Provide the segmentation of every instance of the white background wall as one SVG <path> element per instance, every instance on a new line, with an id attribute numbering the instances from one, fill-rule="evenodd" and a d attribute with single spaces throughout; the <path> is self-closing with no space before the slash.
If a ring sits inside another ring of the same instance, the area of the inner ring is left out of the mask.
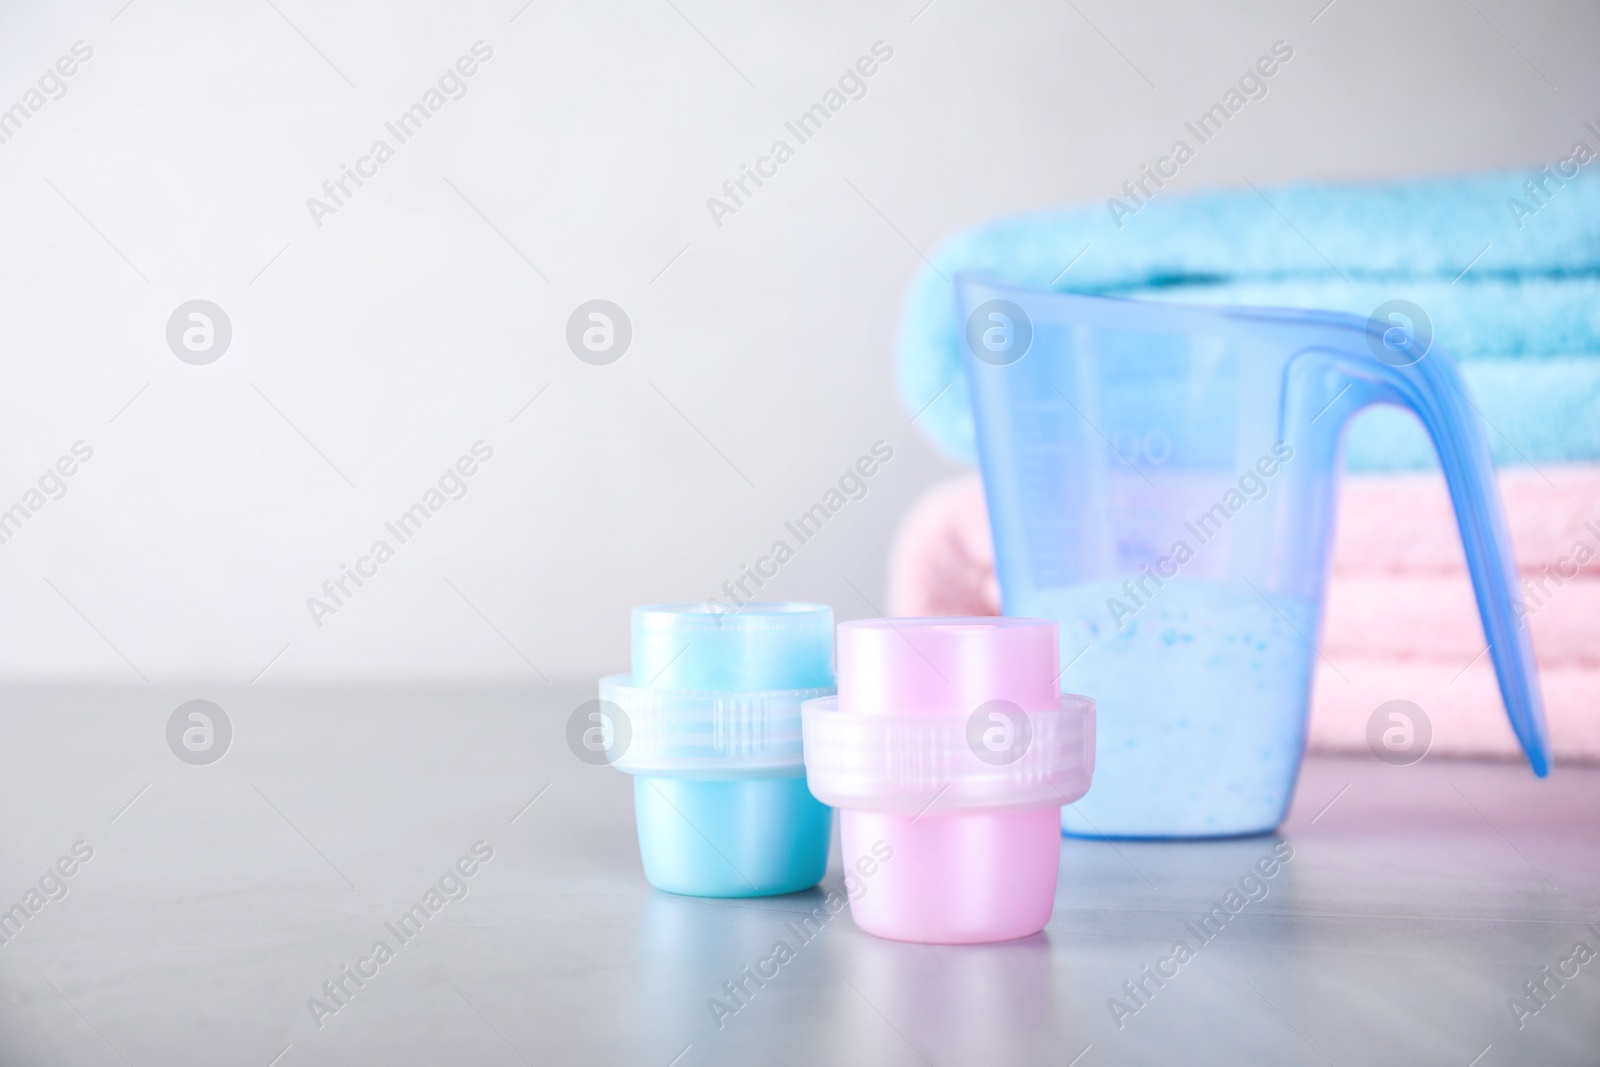
<path id="1" fill-rule="evenodd" d="M 1297 52 L 1270 89 L 1181 173 L 1181 188 L 1431 173 L 1548 162 L 1563 154 L 1600 101 L 1600 16 L 1592 4 L 1391 4 L 1368 0 L 1274 4 L 984 4 L 963 0 L 771 5 L 682 0 L 312 4 L 306 0 L 97 0 L 0 8 L 0 109 L 16 102 L 79 39 L 94 55 L 0 150 L 0 509 L 11 504 L 80 439 L 95 455 L 0 551 L 0 676 L 15 680 L 280 682 L 384 678 L 580 679 L 625 665 L 630 604 L 712 596 L 879 438 L 896 458 L 767 588 L 776 597 L 826 600 L 845 619 L 882 607 L 888 540 L 915 495 L 951 468 L 920 439 L 895 400 L 891 354 L 901 298 L 919 257 L 953 229 L 994 214 L 1108 196 L 1280 38 Z M 480 438 L 495 458 L 336 615 L 315 627 L 305 602 Z M 704 203 L 880 39 L 895 53 L 853 100 L 720 230 Z M 480 38 L 494 57 L 342 210 L 316 227 L 305 203 Z M 566 349 L 564 325 L 577 304 L 599 296 L 628 311 L 635 339 L 619 363 L 590 367 Z M 164 341 L 168 315 L 195 297 L 219 303 L 234 326 L 230 350 L 208 367 L 179 362 Z"/>

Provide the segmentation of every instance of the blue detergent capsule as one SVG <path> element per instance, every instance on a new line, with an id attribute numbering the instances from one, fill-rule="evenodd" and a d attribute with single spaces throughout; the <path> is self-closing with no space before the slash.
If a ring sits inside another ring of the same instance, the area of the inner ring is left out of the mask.
<path id="1" fill-rule="evenodd" d="M 623 722 L 613 728 L 628 735 L 612 765 L 633 776 L 640 851 L 647 879 L 658 888 L 679 894 L 716 897 L 751 897 L 797 892 L 818 884 L 826 868 L 833 810 L 815 799 L 807 788 L 801 743 L 800 703 L 834 693 L 832 612 L 827 606 L 798 603 L 749 603 L 734 613 L 711 612 L 701 605 L 660 605 L 635 608 L 632 617 L 632 672 L 601 680 L 600 697 Z"/>

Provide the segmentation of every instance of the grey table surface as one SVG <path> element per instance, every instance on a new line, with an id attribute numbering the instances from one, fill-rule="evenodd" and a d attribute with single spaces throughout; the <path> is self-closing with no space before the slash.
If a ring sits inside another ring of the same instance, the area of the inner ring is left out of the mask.
<path id="1" fill-rule="evenodd" d="M 677 897 L 650 889 L 639 868 L 627 778 L 577 761 L 564 744 L 566 716 L 588 692 L 447 689 L 175 692 L 152 687 L 134 692 L 6 689 L 0 696 L 7 745 L 0 752 L 0 909 L 23 905 L 0 946 L 0 1064 L 10 1065 L 615 1064 L 688 1067 L 711 1063 L 1032 1064 L 1198 1063 L 1523 1065 L 1600 1063 L 1600 962 L 1571 963 L 1575 944 L 1599 947 L 1600 767 L 1561 767 L 1541 782 L 1520 765 L 1426 760 L 1407 768 L 1354 758 L 1309 759 L 1279 836 L 1194 843 L 1064 842 L 1055 915 L 1042 935 L 989 947 L 935 947 L 886 942 L 861 933 L 844 913 L 802 944 L 786 924 L 819 904 L 821 892 L 731 902 Z M 167 722 L 178 704 L 202 696 L 225 708 L 233 733 L 225 757 L 206 766 L 182 763 L 167 746 Z M 1281 840 L 1294 856 L 1209 943 L 1187 930 Z M 421 930 L 402 942 L 389 928 L 476 845 L 493 851 Z M 795 957 L 730 1015 L 716 1019 L 707 1003 L 783 938 Z M 1175 975 L 1136 1002 L 1123 989 L 1185 940 L 1195 951 Z M 387 941 L 393 958 L 360 966 L 373 975 L 334 1002 L 323 988 Z M 823 889 L 840 886 L 837 846 Z M 71 877 L 47 876 L 63 856 Z M 1138 1010 L 1114 1014 L 1112 997 Z"/>

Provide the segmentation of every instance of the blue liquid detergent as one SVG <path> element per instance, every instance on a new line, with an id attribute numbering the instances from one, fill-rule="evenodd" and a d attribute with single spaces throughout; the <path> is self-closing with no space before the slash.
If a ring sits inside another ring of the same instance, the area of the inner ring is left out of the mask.
<path id="1" fill-rule="evenodd" d="M 647 879 L 658 888 L 685 895 L 737 898 L 798 892 L 816 885 L 825 874 L 833 810 L 813 797 L 803 776 L 746 780 L 714 781 L 636 776 L 634 786 L 641 857 Z"/>
<path id="2" fill-rule="evenodd" d="M 1085 798 L 1063 809 L 1063 828 L 1072 835 L 1125 837 L 1220 836 L 1264 832 L 1277 826 L 1287 809 L 1303 747 L 1318 607 L 1307 599 L 1278 595 L 1265 598 L 1244 581 L 1170 580 L 1118 627 L 1106 603 L 1111 597 L 1132 604 L 1120 583 L 1096 583 L 1042 592 L 1018 613 L 1058 619 L 1061 627 L 1062 688 L 1097 701 L 1097 748 L 1093 782 Z"/>
<path id="3" fill-rule="evenodd" d="M 672 893 L 716 897 L 750 897 L 798 892 L 818 884 L 826 870 L 833 811 L 809 793 L 801 751 L 799 701 L 834 692 L 832 610 L 819 604 L 749 603 L 737 613 L 716 614 L 699 605 L 664 605 L 636 608 L 633 614 L 633 669 L 629 681 L 671 703 L 671 710 L 656 715 L 634 708 L 635 745 L 616 765 L 633 775 L 636 818 L 642 864 L 649 883 Z"/>

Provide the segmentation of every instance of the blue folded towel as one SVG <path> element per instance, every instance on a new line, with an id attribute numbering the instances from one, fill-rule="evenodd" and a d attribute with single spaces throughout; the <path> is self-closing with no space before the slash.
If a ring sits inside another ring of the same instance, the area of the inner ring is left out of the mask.
<path id="1" fill-rule="evenodd" d="M 934 440 L 955 457 L 972 459 L 975 449 L 950 279 L 962 271 L 1034 288 L 1174 301 L 1331 309 L 1366 315 L 1391 298 L 1413 301 L 1430 316 L 1436 343 L 1458 360 L 1499 464 L 1600 460 L 1600 182 L 1587 163 L 1567 179 L 1550 169 L 1368 185 L 1310 185 L 1189 195 L 1162 193 L 1130 214 L 1098 205 L 1025 215 L 980 225 L 948 239 L 913 283 L 902 323 L 898 357 L 903 402 Z M 1427 437 L 1409 414 L 1384 409 L 1363 415 L 1352 427 L 1347 458 L 1352 469 L 1411 469 L 1436 465 Z"/>

